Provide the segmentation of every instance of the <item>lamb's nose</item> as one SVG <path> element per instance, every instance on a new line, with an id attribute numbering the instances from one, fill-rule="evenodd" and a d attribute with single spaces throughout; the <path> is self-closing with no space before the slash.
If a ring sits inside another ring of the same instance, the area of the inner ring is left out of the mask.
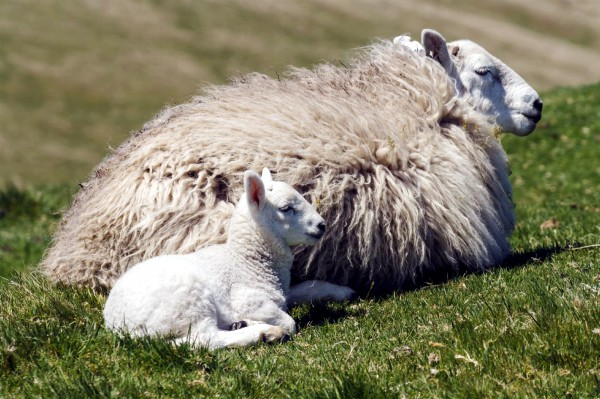
<path id="1" fill-rule="evenodd" d="M 320 222 L 317 227 L 320 233 L 323 234 L 325 232 L 326 228 L 326 226 L 324 222 Z"/>
<path id="2" fill-rule="evenodd" d="M 539 97 L 534 101 L 533 105 L 536 110 L 540 112 L 541 112 L 543 107 L 543 103 Z"/>

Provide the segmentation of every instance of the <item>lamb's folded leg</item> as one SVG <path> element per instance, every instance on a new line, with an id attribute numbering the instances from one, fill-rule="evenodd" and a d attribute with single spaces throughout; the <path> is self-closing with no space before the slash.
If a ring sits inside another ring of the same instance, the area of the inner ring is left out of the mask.
<path id="1" fill-rule="evenodd" d="M 278 307 L 277 304 L 267 300 L 249 300 L 244 304 L 245 308 L 237 307 L 241 316 L 241 321 L 236 322 L 231 325 L 230 329 L 241 328 L 249 328 L 244 326 L 251 326 L 259 324 L 267 324 L 280 327 L 288 334 L 291 335 L 295 334 L 297 330 L 296 324 L 294 320 L 285 310 Z"/>
<path id="2" fill-rule="evenodd" d="M 216 326 L 200 331 L 195 331 L 193 327 L 185 337 L 179 337 L 174 340 L 175 344 L 189 343 L 195 347 L 204 347 L 211 350 L 228 347 L 238 347 L 254 345 L 261 342 L 273 343 L 284 342 L 289 339 L 289 335 L 281 328 L 276 326 L 265 324 L 256 324 L 232 331 L 218 329 Z"/>
<path id="3" fill-rule="evenodd" d="M 303 303 L 321 301 L 335 301 L 340 302 L 352 299 L 356 296 L 356 292 L 352 289 L 348 287 L 335 284 L 320 280 L 309 280 L 290 287 L 289 295 L 287 299 L 288 305 L 295 305 Z"/>

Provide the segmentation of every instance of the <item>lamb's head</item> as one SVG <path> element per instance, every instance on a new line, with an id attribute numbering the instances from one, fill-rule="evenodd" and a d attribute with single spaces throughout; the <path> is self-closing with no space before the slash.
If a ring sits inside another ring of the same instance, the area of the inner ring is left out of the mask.
<path id="1" fill-rule="evenodd" d="M 245 196 L 252 218 L 260 225 L 270 231 L 273 235 L 282 239 L 290 247 L 300 245 L 313 245 L 322 237 L 325 231 L 325 224 L 324 220 L 301 194 L 286 183 L 273 180 L 269 170 L 265 167 L 260 178 L 254 171 L 246 171 L 244 177 Z"/>
<path id="2" fill-rule="evenodd" d="M 504 132 L 510 132 L 520 136 L 528 135 L 535 129 L 537 122 L 541 119 L 542 109 L 542 102 L 537 92 L 522 78 L 518 74 L 497 58 L 475 43 L 468 40 L 461 40 L 447 43 L 441 34 L 433 30 L 425 29 L 422 33 L 422 43 L 425 49 L 425 53 L 440 63 L 450 78 L 454 79 L 459 96 L 466 98 L 475 108 L 495 118 L 496 122 Z"/>

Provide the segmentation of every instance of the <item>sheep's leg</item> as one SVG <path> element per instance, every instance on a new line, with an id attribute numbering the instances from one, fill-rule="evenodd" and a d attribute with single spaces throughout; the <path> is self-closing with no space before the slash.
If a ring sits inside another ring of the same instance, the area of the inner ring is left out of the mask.
<path id="1" fill-rule="evenodd" d="M 267 324 L 255 324 L 233 331 L 222 330 L 215 326 L 197 332 L 193 327 L 187 336 L 175 339 L 175 344 L 189 343 L 196 347 L 205 347 L 211 350 L 228 347 L 239 347 L 253 345 L 261 342 L 274 343 L 287 341 L 290 337 L 282 328 Z"/>
<path id="2" fill-rule="evenodd" d="M 317 280 L 308 280 L 291 287 L 288 296 L 287 301 L 289 305 L 311 302 L 332 300 L 335 301 L 340 302 L 352 299 L 356 296 L 356 292 L 349 287 L 333 284 L 325 281 Z"/>

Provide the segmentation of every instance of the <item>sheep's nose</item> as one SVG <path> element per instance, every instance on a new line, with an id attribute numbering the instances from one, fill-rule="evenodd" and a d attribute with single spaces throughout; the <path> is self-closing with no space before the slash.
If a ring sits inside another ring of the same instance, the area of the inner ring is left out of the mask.
<path id="1" fill-rule="evenodd" d="M 320 222 L 317 226 L 318 229 L 321 234 L 323 234 L 325 232 L 326 228 L 326 226 L 324 222 Z"/>
<path id="2" fill-rule="evenodd" d="M 539 97 L 534 101 L 533 105 L 536 110 L 540 112 L 541 112 L 543 107 L 543 103 Z"/>

